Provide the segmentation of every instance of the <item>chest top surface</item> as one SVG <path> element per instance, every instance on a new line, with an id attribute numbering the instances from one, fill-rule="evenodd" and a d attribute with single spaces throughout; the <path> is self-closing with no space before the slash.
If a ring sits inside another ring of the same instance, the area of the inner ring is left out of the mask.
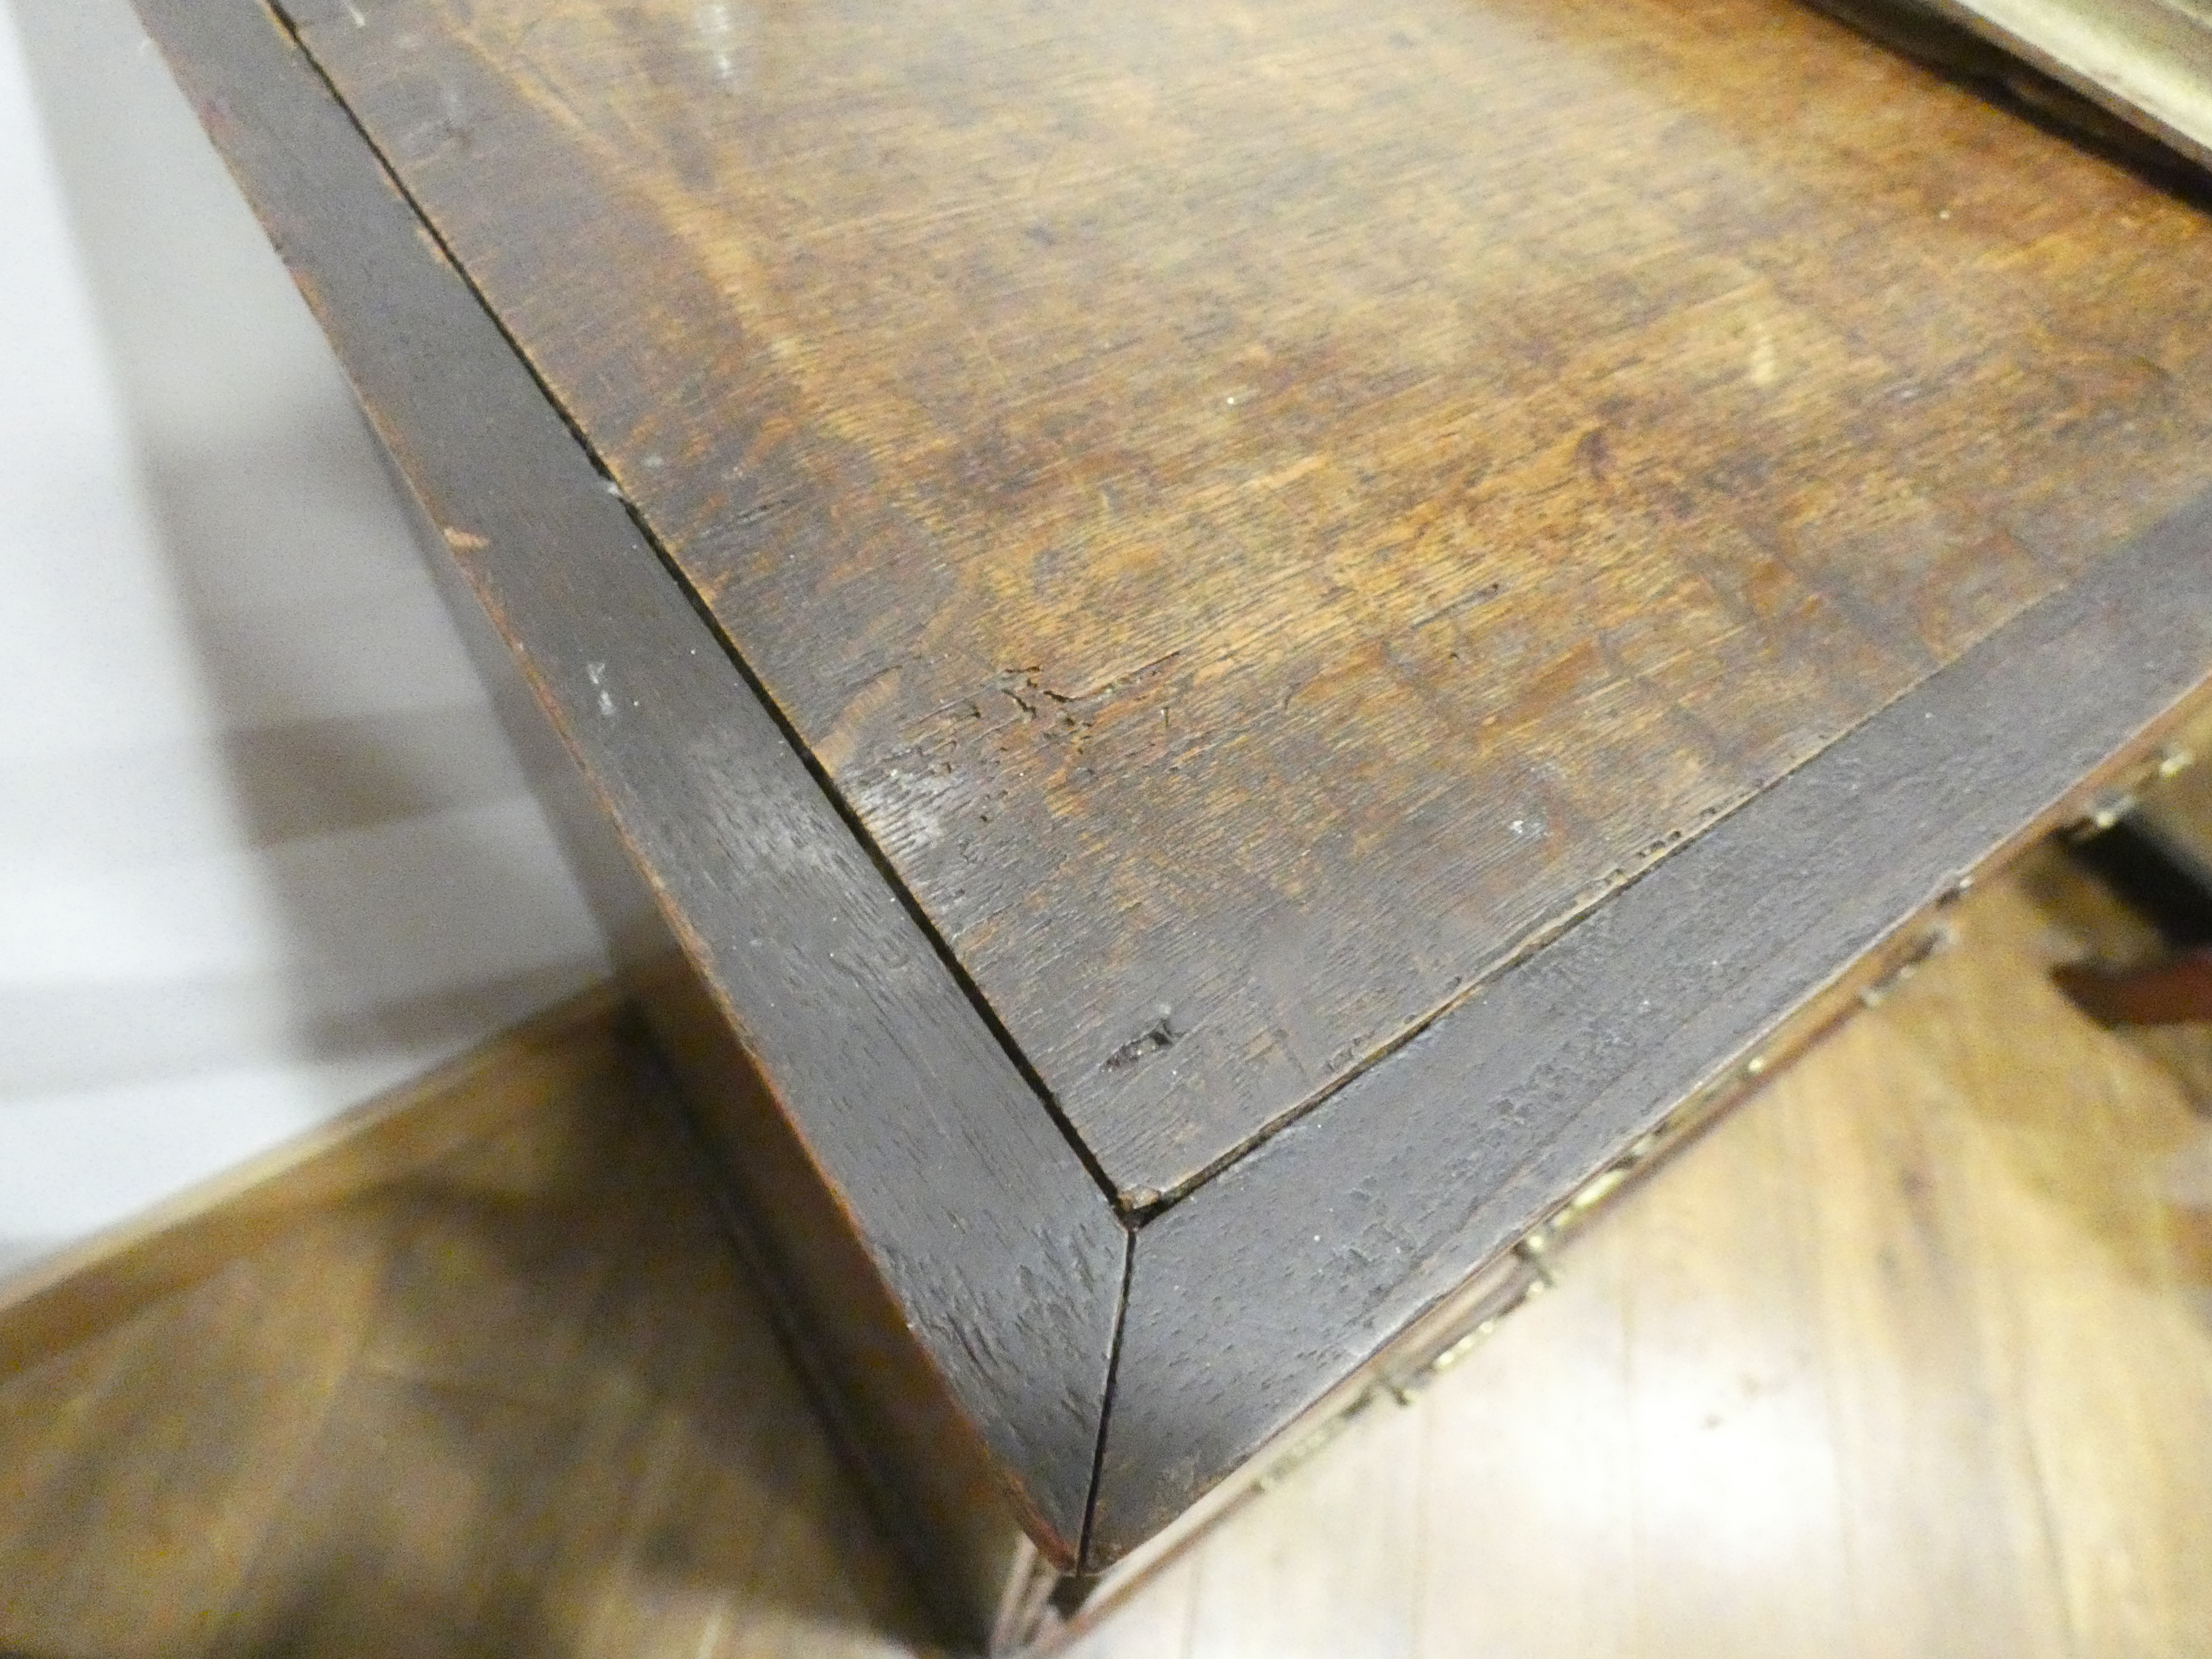
<path id="1" fill-rule="evenodd" d="M 1321 1096 L 1515 956 L 2212 483 L 2212 242 L 2192 205 L 1781 0 L 1302 0 L 1261 9 L 1221 1 L 316 0 L 290 6 L 303 40 L 421 210 L 1121 1190 L 1178 1188 Z"/>

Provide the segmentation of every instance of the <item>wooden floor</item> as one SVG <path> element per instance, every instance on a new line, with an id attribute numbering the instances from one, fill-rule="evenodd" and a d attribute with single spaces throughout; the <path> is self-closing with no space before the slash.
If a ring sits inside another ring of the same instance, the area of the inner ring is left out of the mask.
<path id="1" fill-rule="evenodd" d="M 2123 1038 L 2092 1029 L 2049 989 L 2041 969 L 2112 926 L 2090 895 L 2045 859 L 1962 907 L 1964 943 L 1778 1081 L 1562 1255 L 1559 1283 L 1411 1407 L 1371 1419 L 1229 1525 L 1085 1643 L 1082 1659 L 1822 1656 L 2191 1656 L 2212 1655 L 2212 1140 L 2191 1098 L 2212 1076 L 2206 1032 Z M 450 1158 L 404 1192 L 330 1215 L 0 1389 L 0 1649 L 39 1659 L 182 1659 L 185 1655 L 836 1656 L 921 1652 L 915 1613 L 653 1115 L 620 1087 L 564 1103 Z"/>

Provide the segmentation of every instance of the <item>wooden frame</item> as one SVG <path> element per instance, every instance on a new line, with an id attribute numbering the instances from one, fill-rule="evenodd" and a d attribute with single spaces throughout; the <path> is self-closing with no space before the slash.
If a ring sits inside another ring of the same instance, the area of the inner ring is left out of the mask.
<path id="1" fill-rule="evenodd" d="M 825 1191 L 847 1214 L 951 1395 L 991 1455 L 1014 1514 L 1054 1560 L 1079 1562 L 1127 1258 L 1128 1230 L 923 928 L 677 582 L 278 19 L 254 0 L 185 1 L 141 10 L 314 308 L 417 507 L 443 539 L 475 600 L 512 648 L 543 709 L 635 859 L 662 881 L 655 896 Z M 995 1231 L 1030 1272 L 994 1273 L 973 1251 Z M 629 665 L 646 659 L 676 668 L 640 696 Z M 295 240 L 284 225 L 315 225 L 319 234 Z"/>
<path id="2" fill-rule="evenodd" d="M 707 1133 L 738 1149 L 798 1327 L 828 1331 L 820 1370 L 856 1397 L 843 1413 L 906 1501 L 937 1424 L 970 1449 L 923 1504 L 922 1526 L 941 1534 L 961 1504 L 1004 1507 L 971 1528 L 940 1589 L 970 1631 L 996 1618 L 1004 1645 L 1030 1639 L 1208 1492 L 1359 1397 L 1396 1342 L 1433 1343 L 1462 1285 L 1659 1131 L 1707 1111 L 1912 957 L 1947 895 L 2142 762 L 2212 667 L 2212 500 L 2199 501 L 2025 614 L 1498 975 L 1176 1203 L 1120 1204 L 940 939 L 621 499 L 282 21 L 256 0 L 137 0 L 143 15 L 315 308 L 410 493 L 520 668 L 604 815 L 646 876 L 689 969 L 660 978 L 665 1037 L 692 1076 Z M 787 1239 L 842 1231 L 858 1250 L 812 1270 Z M 991 1605 L 1015 1553 L 1014 1522 L 1037 1552 L 1003 1607 Z"/>

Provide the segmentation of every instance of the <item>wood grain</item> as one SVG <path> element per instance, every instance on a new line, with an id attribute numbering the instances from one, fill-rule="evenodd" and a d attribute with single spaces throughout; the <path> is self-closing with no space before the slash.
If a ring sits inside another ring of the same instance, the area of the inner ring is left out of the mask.
<path id="1" fill-rule="evenodd" d="M 2187 716 L 2212 663 L 2212 496 L 2207 496 L 2021 617 L 1444 1016 L 1402 1049 L 1139 1231 L 1091 1539 L 1096 1565 L 1131 1550 L 1302 1415 L 1329 1387 L 1646 1133 L 1792 1049 L 1924 946 L 1948 902 L 2039 833 L 2067 822 Z"/>
<path id="2" fill-rule="evenodd" d="M 2208 595 L 2200 210 L 1769 0 L 1708 0 L 1692 9 L 1399 0 L 1380 15 L 1310 0 L 1248 42 L 1227 10 L 878 15 L 812 4 L 755 19 L 776 58 L 693 48 L 752 13 L 456 5 L 405 0 L 297 12 L 322 72 L 254 6 L 147 2 L 209 118 L 296 263 L 399 466 L 649 878 L 822 1197 L 987 1445 L 1050 1557 L 1109 1561 L 1230 1468 L 1692 1089 L 1902 927 L 2204 677 Z M 1423 1033 L 1143 1230 L 1102 1487 L 1091 1479 L 1128 1243 L 1103 1188 L 1148 1209 L 1417 1028 Z M 1000 164 L 1047 134 L 1053 157 L 1124 159 L 1037 183 L 1035 215 L 1006 216 Z M 1504 954 L 1609 894 L 1577 928 L 1487 980 Z M 1782 64 L 1796 77 L 1786 118 L 1745 115 Z M 951 813 L 924 836 L 915 803 L 942 781 Z M 1127 352 L 1083 331 L 1134 318 Z M 1197 715 L 1188 747 L 1144 736 Z M 1075 460 L 1027 465 L 1040 433 Z M 1090 515 L 1134 483 L 1110 533 Z"/>
<path id="3" fill-rule="evenodd" d="M 670 924 L 832 1200 L 850 1216 L 862 1249 L 947 1390 L 996 1460 L 1009 1497 L 1046 1549 L 1071 1560 L 1079 1546 L 1122 1279 L 1126 1236 L 1098 1186 L 962 984 L 652 548 L 277 19 L 252 0 L 149 0 L 139 8 L 317 312 L 407 488 L 444 542 L 661 902 Z"/>
<path id="4" fill-rule="evenodd" d="M 1251 14 L 1231 3 L 694 6 L 686 0 L 289 0 L 306 40 L 408 190 L 921 905 L 1122 1193 L 1173 1192 L 1319 1095 L 1514 952 L 1799 763 L 2021 609 L 2212 483 L 2212 296 L 2193 276 L 2212 248 L 2201 210 L 1783 0 L 1561 4 L 1530 0 L 1311 0 Z"/>
<path id="5" fill-rule="evenodd" d="M 2212 1188 L 2179 1177 L 2212 1162 L 2212 1131 L 2172 1063 L 2177 1043 L 2212 1067 L 2206 1031 L 2167 1033 L 2165 1051 L 2082 1020 L 2045 981 L 2051 963 L 2124 948 L 2126 921 L 2054 861 L 1960 908 L 1960 944 L 1763 1092 L 1559 1254 L 1557 1283 L 1406 1409 L 1377 1413 L 1198 1547 L 1084 1642 L 1070 1659 L 1468 1659 L 2179 1658 L 2211 1626 Z M 658 1118 L 628 1089 L 555 1093 L 506 1132 L 450 1152 L 406 1190 L 270 1231 L 232 1269 L 0 1387 L 0 1649 L 38 1656 L 534 1656 L 547 1659 L 887 1659 L 931 1652 L 910 1599 Z"/>
<path id="6" fill-rule="evenodd" d="M 1947 8 L 1932 0 L 1810 0 L 1813 3 L 1878 41 L 2040 123 L 2062 131 L 2106 155 L 2192 193 L 2202 192 L 2207 154 L 2148 113 L 2146 99 L 2132 105 L 2117 85 L 2080 89 L 2125 60 L 2130 37 L 2150 56 L 2164 56 L 2154 36 L 2170 33 L 2178 16 L 2163 0 L 2147 0 L 2138 11 L 2126 3 L 2098 9 L 2110 25 L 2099 50 L 2080 51 L 2085 41 L 2079 28 L 2069 29 L 2072 64 L 2063 64 L 1993 27 L 1990 15 L 1998 8 L 1961 2 Z M 2060 0 L 2050 13 L 2076 10 L 2085 21 L 2092 9 Z M 2163 14 L 2148 31 L 2142 27 L 2145 13 Z M 2122 82 L 2138 78 L 2122 70 Z"/>
<path id="7" fill-rule="evenodd" d="M 720 1012 L 679 962 L 634 980 L 670 1072 L 679 1082 L 695 1152 L 722 1194 L 728 1231 L 768 1288 L 785 1336 L 825 1417 L 866 1478 L 886 1528 L 908 1555 L 946 1628 L 982 1638 L 996 1628 L 1009 1577 L 1029 1544 L 1021 1513 L 1009 1503 L 990 1450 L 938 1381 L 930 1354 L 916 1346 L 908 1315 L 872 1273 L 851 1219 L 808 1174 L 803 1150 L 732 1040 Z"/>

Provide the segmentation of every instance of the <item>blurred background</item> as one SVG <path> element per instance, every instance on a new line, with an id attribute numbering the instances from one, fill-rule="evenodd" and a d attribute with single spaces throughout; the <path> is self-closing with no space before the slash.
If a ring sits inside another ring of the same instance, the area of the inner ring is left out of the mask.
<path id="1" fill-rule="evenodd" d="M 0 0 L 0 193 L 9 220 L 0 276 L 0 1277 L 405 1079 L 606 972 L 605 950 L 418 558 L 399 506 L 323 338 L 125 0 Z"/>

